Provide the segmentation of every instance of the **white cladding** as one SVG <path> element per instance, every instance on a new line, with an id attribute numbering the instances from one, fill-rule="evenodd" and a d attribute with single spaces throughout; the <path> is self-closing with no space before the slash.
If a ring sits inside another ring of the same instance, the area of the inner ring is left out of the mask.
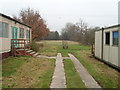
<path id="1" fill-rule="evenodd" d="M 24 38 L 21 39 L 27 39 L 26 36 L 26 30 L 30 30 L 30 41 L 31 39 L 31 32 L 30 27 L 28 27 L 24 25 L 14 21 L 2 16 L 0 16 L 0 22 L 4 22 L 8 24 L 8 29 L 9 27 L 8 32 L 8 38 L 0 37 L 0 53 L 8 52 L 11 51 L 11 46 L 12 32 L 12 26 L 16 27 L 17 29 L 18 27 L 18 39 L 20 39 L 19 36 L 19 30 L 20 32 L 19 28 L 23 28 L 24 30 Z"/>
<path id="2" fill-rule="evenodd" d="M 113 33 L 114 31 L 118 31 L 118 29 L 119 31 L 118 26 L 115 27 L 107 28 L 104 29 L 103 34 L 104 32 L 103 37 L 103 60 L 117 66 L 119 66 L 118 63 L 120 62 L 118 58 L 120 55 L 118 55 L 118 47 L 120 47 L 120 44 L 118 46 L 114 46 L 113 43 Z M 102 52 L 102 30 L 98 30 L 100 31 L 96 31 L 95 34 L 95 56 L 100 59 L 102 59 L 102 54 L 101 56 Z M 106 32 L 110 32 L 110 45 L 106 45 L 105 42 L 105 34 Z M 120 31 L 119 33 L 119 39 L 120 37 Z M 120 38 L 119 41 L 120 42 Z"/>

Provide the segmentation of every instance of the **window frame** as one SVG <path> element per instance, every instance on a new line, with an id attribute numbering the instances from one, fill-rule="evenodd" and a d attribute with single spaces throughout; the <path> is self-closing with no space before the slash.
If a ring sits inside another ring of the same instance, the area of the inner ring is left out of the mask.
<path id="1" fill-rule="evenodd" d="M 2 26 L 2 22 L 0 20 L 0 37 L 3 37 L 3 31 Z"/>
<path id="2" fill-rule="evenodd" d="M 118 46 L 119 44 L 119 31 L 112 31 L 112 46 Z M 114 32 L 118 32 L 118 43 L 116 44 L 114 44 Z"/>
<path id="3" fill-rule="evenodd" d="M 19 38 L 24 38 L 25 37 L 24 28 L 19 28 Z"/>
<path id="4" fill-rule="evenodd" d="M 105 45 L 109 45 L 110 47 L 110 31 L 106 32 L 105 33 Z M 107 42 L 107 41 L 106 38 L 107 40 L 106 36 L 107 38 L 106 34 L 109 33 L 109 42 Z"/>
<path id="5" fill-rule="evenodd" d="M 26 30 L 26 39 L 30 39 L 30 30 Z"/>
<path id="6" fill-rule="evenodd" d="M 5 22 L 1 22 L 0 20 L 1 26 L 1 32 L 2 32 L 0 36 L 0 37 L 5 38 L 9 38 L 9 24 Z"/>

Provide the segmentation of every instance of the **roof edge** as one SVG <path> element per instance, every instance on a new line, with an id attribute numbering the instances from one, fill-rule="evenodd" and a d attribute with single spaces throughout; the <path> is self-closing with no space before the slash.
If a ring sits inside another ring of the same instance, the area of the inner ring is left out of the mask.
<path id="1" fill-rule="evenodd" d="M 2 16 L 6 18 L 14 21 L 18 23 L 28 27 L 30 28 L 32 27 L 28 25 L 16 20 L 12 18 L 11 17 L 4 14 L 0 13 L 0 16 Z"/>
<path id="2" fill-rule="evenodd" d="M 101 29 L 95 31 L 100 31 L 104 29 L 104 30 L 107 29 L 118 27 L 120 27 L 120 24 L 116 25 L 114 25 L 107 27 L 104 28 L 103 26 Z"/>

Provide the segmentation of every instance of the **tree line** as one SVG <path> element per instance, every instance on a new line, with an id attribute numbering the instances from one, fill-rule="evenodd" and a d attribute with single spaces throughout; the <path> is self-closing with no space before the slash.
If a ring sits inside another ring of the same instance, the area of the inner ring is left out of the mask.
<path id="1" fill-rule="evenodd" d="M 47 35 L 42 38 L 45 40 L 60 40 L 60 36 L 58 32 L 56 31 L 50 31 L 46 34 Z"/>
<path id="2" fill-rule="evenodd" d="M 61 36 L 63 40 L 69 40 L 78 42 L 82 44 L 89 45 L 93 44 L 95 40 L 95 30 L 101 29 L 98 27 L 89 27 L 87 23 L 82 20 L 80 20 L 80 21 L 74 24 L 72 23 L 67 23 L 63 29 L 62 28 L 62 32 Z"/>
<path id="3" fill-rule="evenodd" d="M 92 27 L 92 28 L 88 26 L 88 24 L 81 19 L 80 21 L 75 23 L 76 24 L 71 23 L 67 23 L 63 29 L 62 27 L 62 32 L 60 36 L 59 33 L 56 31 L 50 31 L 48 27 L 47 26 L 46 22 L 41 16 L 39 12 L 39 11 L 34 10 L 30 8 L 26 8 L 28 9 L 23 9 L 19 12 L 19 16 L 17 17 L 18 16 L 13 16 L 13 18 L 32 27 L 32 40 L 42 40 L 40 39 L 49 40 L 67 40 L 74 41 L 78 42 L 82 44 L 89 45 L 93 44 L 95 40 L 94 41 L 95 34 L 95 30 L 97 30 L 100 28 L 98 27 Z"/>
<path id="4" fill-rule="evenodd" d="M 89 27 L 87 23 L 81 19 L 80 21 L 75 23 L 76 24 L 71 23 L 67 23 L 63 29 L 62 27 L 62 32 L 60 36 L 59 33 L 56 31 L 49 31 L 47 35 L 42 39 L 47 40 L 66 40 L 79 42 L 80 44 L 89 45 L 93 44 L 95 40 L 95 31 L 101 29 L 98 27 Z"/>

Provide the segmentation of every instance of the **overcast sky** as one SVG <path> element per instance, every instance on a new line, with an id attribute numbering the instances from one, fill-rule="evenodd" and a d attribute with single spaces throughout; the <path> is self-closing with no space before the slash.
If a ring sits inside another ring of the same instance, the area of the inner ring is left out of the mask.
<path id="1" fill-rule="evenodd" d="M 87 22 L 89 25 L 90 26 L 101 26 L 99 27 L 105 26 L 109 26 L 114 25 L 118 23 L 118 1 L 120 0 L 0 0 L 0 12 L 5 14 L 9 16 L 18 15 L 19 11 L 22 9 L 27 8 L 29 7 L 39 11 L 42 17 L 47 21 L 48 27 L 52 30 L 56 31 L 56 30 L 60 32 L 63 27 L 64 27 L 67 22 L 71 22 L 74 23 L 78 22 L 80 18 Z"/>

